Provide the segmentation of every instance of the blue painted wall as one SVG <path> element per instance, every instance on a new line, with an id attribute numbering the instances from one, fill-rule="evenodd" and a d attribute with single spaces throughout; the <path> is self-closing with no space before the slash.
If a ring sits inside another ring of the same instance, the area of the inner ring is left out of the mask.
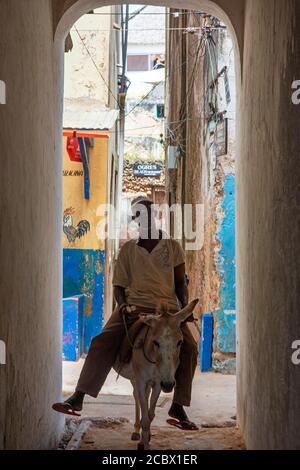
<path id="1" fill-rule="evenodd" d="M 202 316 L 201 340 L 200 347 L 200 369 L 203 373 L 209 371 L 212 367 L 212 354 L 213 332 L 214 319 L 212 313 L 204 313 Z"/>
<path id="2" fill-rule="evenodd" d="M 220 222 L 220 226 L 217 237 L 220 242 L 220 249 L 217 260 L 217 271 L 220 277 L 221 282 L 220 287 L 220 308 L 216 313 L 216 345 L 218 350 L 224 353 L 231 353 L 236 352 L 236 271 L 235 248 L 235 175 L 227 175 L 225 179 L 224 190 L 224 197 L 222 207 L 224 216 Z"/>
<path id="3" fill-rule="evenodd" d="M 63 299 L 63 360 L 68 361 L 78 361 L 82 354 L 83 350 L 83 320 L 84 300 L 84 296 L 79 296 Z"/>
<path id="4" fill-rule="evenodd" d="M 97 335 L 102 331 L 103 315 L 104 279 L 104 265 L 105 255 L 104 250 L 81 249 L 65 248 L 63 251 L 63 297 L 67 298 L 84 294 L 83 319 L 83 350 L 86 354 L 93 337 Z"/>

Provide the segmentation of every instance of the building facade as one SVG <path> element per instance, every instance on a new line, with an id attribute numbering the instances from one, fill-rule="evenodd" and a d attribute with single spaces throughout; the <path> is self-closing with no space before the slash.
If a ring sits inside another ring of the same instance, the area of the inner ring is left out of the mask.
<path id="1" fill-rule="evenodd" d="M 184 215 L 184 204 L 193 205 L 195 219 L 197 205 L 203 206 L 203 218 L 200 229 L 203 230 L 203 243 L 200 249 L 188 250 L 187 239 L 183 236 L 182 244 L 186 249 L 187 271 L 190 282 L 189 287 L 191 298 L 200 297 L 201 308 L 198 314 L 200 319 L 204 313 L 212 314 L 213 321 L 210 334 L 213 338 L 213 346 L 211 367 L 218 371 L 229 373 L 235 373 L 236 330 L 235 283 L 235 108 L 236 104 L 235 69 L 232 41 L 224 25 L 212 16 L 201 13 L 182 10 L 170 10 L 168 16 L 169 28 L 166 60 L 168 71 L 166 108 L 167 120 L 166 128 L 167 150 L 167 188 L 169 205 L 181 203 Z M 197 229 L 194 219 L 193 230 Z"/>
<path id="2" fill-rule="evenodd" d="M 110 316 L 113 306 L 113 297 L 111 284 L 114 260 L 118 249 L 118 237 L 117 232 L 109 239 L 104 229 L 109 225 L 118 226 L 119 203 L 121 194 L 122 156 L 118 94 L 118 63 L 120 55 L 120 33 L 115 26 L 119 20 L 119 7 L 107 7 L 93 11 L 79 19 L 70 30 L 72 46 L 65 56 L 64 136 L 64 156 L 63 179 L 64 183 L 63 250 L 63 359 L 68 360 L 77 360 L 88 351 L 92 338 L 101 332 L 104 323 Z"/>

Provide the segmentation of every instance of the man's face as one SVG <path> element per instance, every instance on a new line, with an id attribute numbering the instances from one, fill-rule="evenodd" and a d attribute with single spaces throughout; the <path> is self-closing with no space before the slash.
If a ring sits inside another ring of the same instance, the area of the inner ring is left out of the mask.
<path id="1" fill-rule="evenodd" d="M 133 214 L 132 218 L 137 224 L 140 237 L 144 239 L 152 238 L 151 235 L 152 231 L 154 232 L 156 228 L 155 216 L 155 212 L 153 203 L 149 201 L 143 201 L 136 204 L 132 207 L 132 214 Z"/>

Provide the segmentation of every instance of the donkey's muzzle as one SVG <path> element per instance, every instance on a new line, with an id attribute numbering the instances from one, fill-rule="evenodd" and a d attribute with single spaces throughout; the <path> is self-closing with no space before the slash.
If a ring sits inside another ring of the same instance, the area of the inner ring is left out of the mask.
<path id="1" fill-rule="evenodd" d="M 162 381 L 160 385 L 161 385 L 161 388 L 164 393 L 168 393 L 172 392 L 172 389 L 173 391 L 175 385 L 175 381 L 171 382 L 164 382 Z"/>

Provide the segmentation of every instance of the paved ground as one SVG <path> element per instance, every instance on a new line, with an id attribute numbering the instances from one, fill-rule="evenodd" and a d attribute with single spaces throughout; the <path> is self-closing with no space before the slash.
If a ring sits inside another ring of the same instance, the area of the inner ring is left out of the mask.
<path id="1" fill-rule="evenodd" d="M 194 380 L 192 405 L 188 410 L 189 417 L 199 426 L 200 430 L 196 432 L 184 432 L 168 426 L 166 422 L 168 409 L 171 402 L 172 395 L 162 394 L 159 401 L 152 429 L 153 436 L 151 445 L 153 449 L 238 449 L 244 448 L 243 440 L 234 418 L 236 414 L 236 383 L 235 376 L 229 376 L 213 373 L 203 374 L 198 371 Z M 130 440 L 134 415 L 134 403 L 131 395 L 132 389 L 130 383 L 126 380 L 121 378 L 117 379 L 116 374 L 112 371 L 109 376 L 100 396 L 96 400 L 87 396 L 82 414 L 83 423 L 91 419 L 90 425 L 85 427 L 85 431 L 78 445 L 78 449 L 135 449 L 137 444 Z M 64 363 L 64 394 L 68 395 L 73 391 L 82 365 L 82 360 L 78 363 Z"/>

